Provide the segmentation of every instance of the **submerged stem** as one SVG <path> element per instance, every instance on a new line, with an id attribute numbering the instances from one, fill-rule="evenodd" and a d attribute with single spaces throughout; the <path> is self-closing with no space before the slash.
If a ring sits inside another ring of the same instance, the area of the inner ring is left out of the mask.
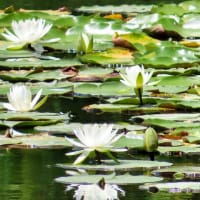
<path id="1" fill-rule="evenodd" d="M 143 105 L 142 94 L 142 90 L 144 89 L 141 88 L 136 89 L 138 90 L 138 95 L 140 103 L 140 105 Z"/>

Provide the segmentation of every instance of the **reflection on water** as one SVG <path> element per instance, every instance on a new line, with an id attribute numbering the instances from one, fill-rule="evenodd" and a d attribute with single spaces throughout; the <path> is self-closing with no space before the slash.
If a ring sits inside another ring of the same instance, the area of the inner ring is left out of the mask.
<path id="1" fill-rule="evenodd" d="M 98 182 L 100 183 L 90 184 L 71 184 L 68 186 L 67 187 L 66 191 L 73 190 L 74 190 L 74 193 L 73 198 L 76 200 L 82 200 L 80 199 L 89 200 L 94 200 L 92 199 L 99 200 L 114 200 L 119 199 L 119 195 L 125 196 L 125 192 L 117 185 L 113 184 L 109 184 L 105 183 L 104 179 L 103 179 Z"/>
<path id="2" fill-rule="evenodd" d="M 65 185 L 54 182 L 54 179 L 61 176 L 65 176 L 64 169 L 55 167 L 55 163 L 62 163 L 67 162 L 69 158 L 64 155 L 67 150 L 52 150 L 40 149 L 42 150 L 34 149 L 30 150 L 25 149 L 21 150 L 0 150 L 0 200 L 67 200 L 73 200 L 74 191 L 69 192 L 65 192 Z M 125 197 L 120 197 L 120 199 L 125 200 L 191 200 L 197 200 L 199 196 L 198 194 L 174 194 L 158 193 L 154 194 L 143 191 L 138 190 L 138 185 L 132 185 L 128 186 L 119 186 L 127 192 Z"/>
<path id="3" fill-rule="evenodd" d="M 63 162 L 66 158 L 63 150 L 56 151 L 57 150 L 4 150 L 0 152 L 0 200 L 8 200 L 12 199 L 19 200 L 55 200 L 58 195 L 60 200 L 66 199 L 64 192 L 64 186 L 56 184 L 53 180 L 56 177 L 64 174 L 64 171 L 54 167 L 54 163 L 62 161 Z"/>

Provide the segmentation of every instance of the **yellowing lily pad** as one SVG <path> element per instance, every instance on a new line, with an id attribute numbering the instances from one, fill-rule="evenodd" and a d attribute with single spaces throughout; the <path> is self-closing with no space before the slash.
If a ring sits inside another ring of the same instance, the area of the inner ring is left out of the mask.
<path id="1" fill-rule="evenodd" d="M 81 62 L 85 63 L 89 63 L 105 65 L 112 64 L 125 64 L 129 65 L 134 64 L 133 60 L 132 51 L 128 50 L 129 49 L 117 48 L 111 48 L 113 49 L 109 49 L 103 52 L 95 52 L 86 54 L 80 57 Z"/>

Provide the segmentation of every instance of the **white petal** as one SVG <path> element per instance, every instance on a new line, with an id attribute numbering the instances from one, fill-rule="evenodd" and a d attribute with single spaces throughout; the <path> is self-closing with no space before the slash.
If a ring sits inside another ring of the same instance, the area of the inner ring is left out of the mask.
<path id="1" fill-rule="evenodd" d="M 38 101 L 42 93 L 42 89 L 40 89 L 37 93 L 33 100 L 32 100 L 31 104 L 31 108 L 32 110 Z"/>
<path id="2" fill-rule="evenodd" d="M 85 148 L 85 145 L 82 144 L 78 142 L 73 139 L 66 137 L 65 138 L 73 145 L 79 147 Z"/>
<path id="3" fill-rule="evenodd" d="M 7 109 L 12 111 L 16 111 L 16 109 L 9 103 L 3 103 L 3 106 Z"/>
<path id="4" fill-rule="evenodd" d="M 76 155 L 82 153 L 84 151 L 82 150 L 78 151 L 75 151 L 67 153 L 64 155 L 71 156 Z"/>
<path id="5" fill-rule="evenodd" d="M 88 156 L 90 153 L 90 151 L 84 150 L 82 154 L 76 159 L 74 163 L 75 165 L 79 164 L 85 160 Z"/>

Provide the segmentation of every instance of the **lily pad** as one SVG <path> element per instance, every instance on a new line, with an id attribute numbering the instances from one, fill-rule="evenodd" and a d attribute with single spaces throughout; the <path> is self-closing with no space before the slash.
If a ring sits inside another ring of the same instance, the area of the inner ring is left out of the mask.
<path id="1" fill-rule="evenodd" d="M 132 114 L 151 113 L 164 112 L 170 111 L 174 110 L 170 108 L 164 108 L 153 106 L 152 107 L 146 106 L 138 107 L 138 105 L 134 105 L 116 104 L 90 104 L 92 105 L 85 106 L 83 109 L 89 112 L 93 111 L 94 112 L 123 112 L 121 113 L 130 115 Z"/>
<path id="2" fill-rule="evenodd" d="M 112 5 L 102 6 L 94 5 L 96 6 L 82 6 L 76 10 L 80 12 L 93 13 L 132 13 L 139 12 L 137 13 L 149 12 L 151 10 L 152 6 L 153 5 L 137 5 L 131 4 L 133 5 L 129 5 L 123 4 L 125 5 L 116 6 Z"/>
<path id="3" fill-rule="evenodd" d="M 117 46 L 119 46 L 131 48 L 141 50 L 141 51 L 145 49 L 144 48 L 145 45 L 153 43 L 154 44 L 158 44 L 160 43 L 159 40 L 157 40 L 141 32 L 133 32 L 135 33 L 127 34 L 120 34 L 122 35 L 116 34 L 113 38 L 113 43 Z"/>
<path id="4" fill-rule="evenodd" d="M 173 183 L 166 183 L 150 184 L 146 184 L 138 187 L 141 188 L 139 189 L 146 190 L 156 192 L 160 192 L 177 193 L 182 193 L 180 192 L 187 193 L 200 193 L 200 183 L 198 182 L 175 182 Z"/>
<path id="5" fill-rule="evenodd" d="M 134 64 L 133 60 L 132 51 L 128 50 L 129 49 L 117 48 L 113 48 L 102 52 L 98 52 L 90 53 L 84 55 L 80 57 L 81 62 L 85 63 L 96 64 L 106 65 L 111 64 L 125 64 L 129 65 Z"/>
<path id="6" fill-rule="evenodd" d="M 12 148 L 25 148 L 23 147 L 30 148 L 64 148 L 69 147 L 72 145 L 63 137 L 50 136 L 47 134 L 39 134 L 34 135 L 30 135 L 20 136 L 12 138 L 7 138 L 3 136 L 0 136 L 0 146 Z"/>
<path id="7" fill-rule="evenodd" d="M 178 44 L 170 42 L 162 42 L 161 44 L 157 45 L 147 45 L 145 46 L 146 50 L 144 53 L 139 52 L 134 54 L 135 59 L 135 63 L 140 64 L 150 65 L 154 67 L 155 68 L 163 68 L 167 69 L 171 68 L 175 66 L 187 66 L 187 67 L 191 66 L 196 63 L 200 62 L 200 59 L 196 56 L 196 52 L 193 50 L 185 47 L 185 46 Z"/>
<path id="8" fill-rule="evenodd" d="M 74 131 L 72 130 L 82 125 L 80 124 L 82 123 L 59 123 L 55 125 L 41 126 L 41 127 L 39 126 L 35 127 L 36 130 L 41 131 L 45 131 L 51 133 L 57 134 L 62 133 L 70 134 Z M 112 124 L 115 126 L 112 128 L 117 129 L 121 132 L 130 131 L 140 131 L 146 129 L 146 127 L 138 125 L 132 125 L 128 123 L 123 123 L 119 124 Z M 88 122 L 87 124 L 89 124 Z"/>
<path id="9" fill-rule="evenodd" d="M 174 147 L 170 146 L 170 147 L 159 146 L 157 150 L 161 153 L 168 154 L 177 154 L 181 155 L 185 154 L 190 155 L 200 155 L 200 145 L 190 144 L 191 145 L 179 146 L 172 146 Z"/>
<path id="10" fill-rule="evenodd" d="M 176 178 L 176 174 L 178 178 L 179 176 L 177 175 L 181 174 L 182 176 L 182 178 L 191 179 L 199 179 L 200 177 L 200 167 L 196 166 L 174 166 L 164 169 L 160 169 L 152 171 L 152 174 L 156 176 L 171 177 L 172 177 Z"/>
<path id="11" fill-rule="evenodd" d="M 28 112 L 3 112 L 1 113 L 0 114 L 0 124 L 1 126 L 12 127 L 30 127 L 42 125 L 54 124 L 60 122 L 62 122 L 70 119 L 68 114 L 62 114 L 52 113 Z"/>
<path id="12" fill-rule="evenodd" d="M 69 59 L 51 60 L 43 60 L 36 58 L 31 59 L 27 59 L 23 58 L 25 59 L 15 60 L 10 60 L 0 61 L 0 67 L 4 68 L 21 69 L 41 68 L 50 68 L 48 69 L 57 68 L 63 68 L 69 66 L 78 66 L 83 65 L 76 59 Z"/>
<path id="13" fill-rule="evenodd" d="M 100 179 L 104 178 L 106 183 L 123 185 L 136 184 L 152 182 L 157 182 L 162 180 L 162 178 L 155 177 L 149 176 L 137 175 L 139 176 L 134 176 L 127 174 L 123 175 L 112 175 L 114 176 L 108 175 L 80 175 L 76 176 L 60 177 L 55 179 L 56 182 L 67 184 L 72 184 L 79 183 L 77 184 L 92 183 L 97 183 Z"/>
<path id="14" fill-rule="evenodd" d="M 104 160 L 102 165 L 91 165 L 83 164 L 79 165 L 67 164 L 57 164 L 58 167 L 61 167 L 65 169 L 83 169 L 94 170 L 113 171 L 118 170 L 122 171 L 126 171 L 142 169 L 154 169 L 162 167 L 167 167 L 172 165 L 172 163 L 166 162 L 153 161 L 141 160 L 117 160 L 120 162 L 117 164 L 111 160 Z"/>

